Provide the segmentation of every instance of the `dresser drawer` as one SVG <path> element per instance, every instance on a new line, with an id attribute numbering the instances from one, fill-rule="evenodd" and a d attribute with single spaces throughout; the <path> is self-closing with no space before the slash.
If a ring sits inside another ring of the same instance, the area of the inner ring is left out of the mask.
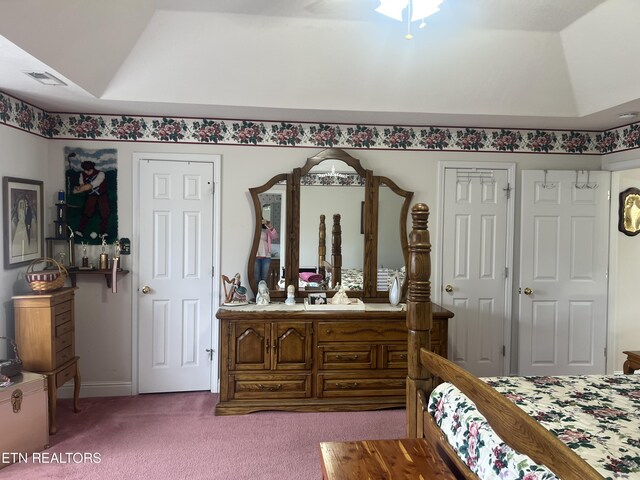
<path id="1" fill-rule="evenodd" d="M 329 344 L 318 346 L 318 368 L 327 370 L 332 369 L 351 369 L 372 369 L 376 368 L 377 349 L 375 345 L 342 344 L 336 345 Z"/>
<path id="2" fill-rule="evenodd" d="M 229 376 L 230 397 L 233 399 L 263 399 L 286 398 L 309 398 L 311 395 L 311 374 L 271 375 L 262 376 L 258 375 L 239 374 Z"/>
<path id="3" fill-rule="evenodd" d="M 330 374 L 321 373 L 317 375 L 318 385 L 318 394 L 320 397 L 327 398 L 374 396 L 400 396 L 404 397 L 406 393 L 406 375 L 401 373 L 393 376 L 388 375 L 370 376 L 343 374 L 334 373 Z"/>
<path id="4" fill-rule="evenodd" d="M 70 298 L 68 299 L 60 302 L 54 305 L 53 309 L 52 309 L 55 315 L 58 315 L 72 310 L 73 303 Z"/>
<path id="5" fill-rule="evenodd" d="M 72 313 L 69 309 L 69 311 L 63 312 L 55 315 L 55 326 L 58 326 L 68 322 L 71 322 L 72 318 Z"/>
<path id="6" fill-rule="evenodd" d="M 329 322 L 318 322 L 318 342 L 340 342 L 344 341 L 355 342 L 377 342 L 400 341 L 407 339 L 407 330 L 405 324 L 401 322 L 377 321 L 368 320 L 363 321 Z"/>
<path id="7" fill-rule="evenodd" d="M 402 369 L 406 371 L 408 367 L 407 362 L 407 344 L 401 345 L 382 345 L 382 368 Z"/>
<path id="8" fill-rule="evenodd" d="M 60 351 L 70 346 L 72 346 L 73 342 L 73 332 L 69 332 L 55 339 L 55 348 L 56 352 Z"/>
<path id="9" fill-rule="evenodd" d="M 68 322 L 58 325 L 55 330 L 55 335 L 56 337 L 60 337 L 69 332 L 73 332 L 73 322 L 69 321 Z"/>
<path id="10" fill-rule="evenodd" d="M 74 350 L 73 346 L 69 346 L 57 352 L 56 353 L 56 361 L 55 365 L 56 367 L 60 365 L 62 365 L 74 357 Z"/>
<path id="11" fill-rule="evenodd" d="M 77 363 L 73 361 L 72 365 L 68 366 L 63 370 L 56 374 L 56 387 L 59 388 L 75 376 L 76 373 Z"/>

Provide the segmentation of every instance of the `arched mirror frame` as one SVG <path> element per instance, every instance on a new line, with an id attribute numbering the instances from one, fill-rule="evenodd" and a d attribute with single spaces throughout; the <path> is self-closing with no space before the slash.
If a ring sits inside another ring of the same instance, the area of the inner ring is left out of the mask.
<path id="1" fill-rule="evenodd" d="M 326 160 L 339 160 L 344 162 L 365 179 L 364 217 L 363 222 L 364 229 L 363 290 L 351 290 L 347 292 L 350 297 L 360 297 L 364 300 L 379 300 L 388 298 L 388 292 L 377 290 L 374 280 L 377 276 L 378 246 L 378 229 L 379 225 L 378 210 L 379 187 L 384 184 L 399 196 L 404 198 L 398 220 L 399 224 L 400 240 L 405 266 L 408 260 L 408 248 L 407 217 L 413 193 L 402 189 L 393 181 L 387 177 L 373 175 L 372 171 L 364 168 L 358 159 L 341 149 L 328 148 L 307 159 L 303 167 L 295 168 L 291 174 L 280 174 L 275 176 L 262 186 L 249 189 L 254 204 L 255 220 L 255 233 L 248 265 L 248 274 L 249 284 L 253 292 L 258 291 L 254 271 L 254 264 L 261 233 L 261 205 L 258 195 L 265 192 L 282 181 L 286 181 L 286 206 L 287 234 L 280 232 L 281 240 L 285 242 L 284 273 L 285 285 L 296 285 L 296 297 L 301 298 L 306 296 L 308 292 L 297 288 L 298 283 L 300 250 L 300 193 L 301 177 L 307 174 L 314 167 Z M 286 297 L 286 288 L 281 290 L 270 290 L 271 299 L 281 299 Z M 403 298 L 406 291 L 406 277 L 403 286 Z"/>
<path id="2" fill-rule="evenodd" d="M 379 231 L 379 194 L 381 185 L 385 185 L 399 196 L 404 198 L 398 219 L 399 225 L 400 244 L 402 249 L 405 268 L 405 274 L 402 286 L 402 298 L 404 299 L 406 293 L 408 277 L 406 273 L 409 258 L 407 222 L 410 205 L 414 193 L 398 187 L 396 183 L 387 177 L 381 176 L 373 176 L 372 187 L 373 196 L 372 203 L 372 209 L 370 216 L 372 224 L 371 231 L 376 233 L 375 237 L 371 240 L 371 250 L 372 266 L 368 276 L 368 280 L 370 284 L 370 297 L 375 298 L 388 298 L 388 291 L 378 291 L 373 282 L 377 272 L 378 248 L 379 243 L 377 233 Z"/>
<path id="3" fill-rule="evenodd" d="M 371 210 L 373 174 L 371 170 L 364 169 L 359 160 L 353 157 L 343 150 L 334 148 L 330 148 L 320 152 L 314 156 L 308 158 L 304 166 L 293 170 L 293 183 L 299 188 L 295 193 L 297 199 L 294 206 L 292 218 L 292 224 L 300 226 L 300 192 L 301 178 L 309 173 L 311 169 L 326 160 L 338 160 L 343 162 L 354 169 L 356 173 L 365 179 L 364 212 L 364 228 L 365 241 L 363 259 L 363 275 L 366 280 L 370 269 L 371 258 L 367 253 L 367 247 L 372 236 L 371 224 L 366 220 L 370 217 L 366 214 Z M 299 274 L 300 232 L 298 227 L 295 231 L 296 236 L 292 244 L 292 267 L 293 279 L 297 279 Z M 351 297 L 366 298 L 367 285 L 365 283 L 364 290 L 350 290 L 346 293 Z M 328 214 L 327 219 L 327 244 L 331 245 L 329 234 L 331 227 L 332 215 Z M 305 297 L 309 292 L 297 289 L 296 296 Z M 295 281 L 293 285 L 297 286 L 299 282 Z"/>
<path id="4" fill-rule="evenodd" d="M 292 191 L 293 179 L 293 174 L 278 174 L 261 186 L 250 188 L 249 191 L 253 202 L 255 215 L 255 230 L 247 272 L 249 286 L 255 295 L 257 291 L 257 283 L 255 278 L 254 267 L 255 260 L 260 240 L 262 221 L 262 206 L 260 202 L 259 195 L 266 192 L 276 185 L 282 182 L 286 182 L 286 207 L 287 230 L 292 224 L 290 223 L 292 210 L 291 203 L 293 198 Z M 285 259 L 280 259 L 281 265 L 285 267 L 285 272 L 289 272 L 290 258 L 291 251 L 290 247 L 292 240 L 291 234 L 288 237 L 284 231 L 278 232 L 281 242 L 285 241 Z M 281 299 L 286 297 L 286 289 L 281 290 L 270 290 L 270 297 L 273 299 Z"/>

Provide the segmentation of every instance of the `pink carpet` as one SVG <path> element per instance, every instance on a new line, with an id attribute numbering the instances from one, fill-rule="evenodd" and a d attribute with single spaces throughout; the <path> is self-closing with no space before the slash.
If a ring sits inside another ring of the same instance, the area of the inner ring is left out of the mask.
<path id="1" fill-rule="evenodd" d="M 81 413 L 73 414 L 70 400 L 60 400 L 58 404 L 58 434 L 51 436 L 48 463 L 44 457 L 37 463 L 32 459 L 0 470 L 0 479 L 89 479 L 93 480 L 144 479 L 192 479 L 227 480 L 242 479 L 312 480 L 322 478 L 318 443 L 324 441 L 343 441 L 367 439 L 401 438 L 405 436 L 405 411 L 401 409 L 367 412 L 311 413 L 263 412 L 239 416 L 214 416 L 214 407 L 217 397 L 211 393 L 196 392 L 121 397 L 80 399 Z"/>

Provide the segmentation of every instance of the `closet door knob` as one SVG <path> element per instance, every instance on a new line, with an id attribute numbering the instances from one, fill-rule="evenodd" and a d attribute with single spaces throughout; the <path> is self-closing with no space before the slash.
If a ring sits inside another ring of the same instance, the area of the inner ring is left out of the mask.
<path id="1" fill-rule="evenodd" d="M 151 289 L 149 286 L 144 286 L 141 290 L 144 295 L 145 293 L 145 295 L 149 293 L 150 293 Z"/>
<path id="2" fill-rule="evenodd" d="M 448 293 L 452 293 L 453 291 L 453 286 L 449 284 L 445 286 L 445 291 Z"/>

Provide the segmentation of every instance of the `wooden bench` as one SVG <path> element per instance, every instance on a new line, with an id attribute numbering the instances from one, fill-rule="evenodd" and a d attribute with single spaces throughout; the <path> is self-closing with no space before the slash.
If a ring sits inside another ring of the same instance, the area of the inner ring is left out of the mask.
<path id="1" fill-rule="evenodd" d="M 320 450 L 322 459 L 323 479 L 328 480 L 353 480 L 368 479 L 373 480 L 436 479 L 455 479 L 455 477 L 441 458 L 425 439 L 398 439 L 394 440 L 369 440 L 349 442 L 320 442 Z"/>

